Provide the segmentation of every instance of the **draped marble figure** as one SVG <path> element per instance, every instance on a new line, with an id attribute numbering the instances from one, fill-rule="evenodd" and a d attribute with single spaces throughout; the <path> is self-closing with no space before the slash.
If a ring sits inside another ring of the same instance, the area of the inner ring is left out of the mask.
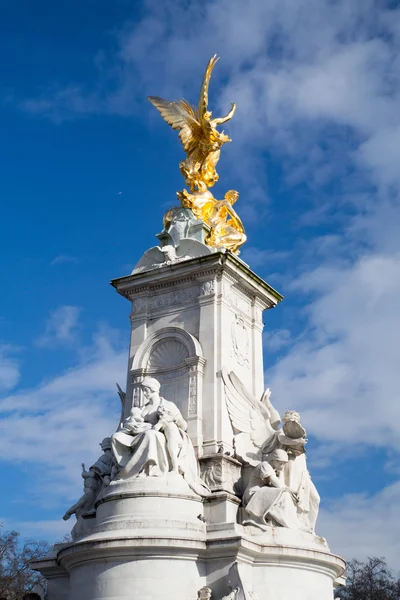
<path id="1" fill-rule="evenodd" d="M 284 484 L 283 470 L 288 461 L 288 454 L 283 449 L 276 449 L 268 458 L 255 467 L 250 477 L 249 483 L 244 493 L 243 502 L 248 518 L 244 520 L 242 524 L 250 524 L 262 528 L 270 524 L 276 525 L 293 529 L 304 529 L 297 517 L 297 511 L 296 507 L 298 500 L 296 492 Z"/>
<path id="2" fill-rule="evenodd" d="M 288 504 L 288 512 L 292 513 L 295 505 L 296 521 L 290 515 L 287 521 L 292 525 L 279 525 L 287 527 L 302 529 L 310 533 L 314 532 L 320 501 L 319 495 L 312 481 L 307 467 L 305 446 L 307 442 L 305 430 L 300 423 L 300 415 L 295 411 L 287 411 L 282 418 L 283 427 L 279 428 L 281 418 L 271 403 L 269 388 L 259 401 L 252 396 L 234 373 L 223 370 L 222 375 L 225 385 L 226 403 L 235 435 L 234 440 L 236 456 L 244 463 L 255 467 L 252 475 L 262 481 L 271 471 L 270 459 L 277 450 L 286 452 L 287 458 L 279 466 L 279 477 L 282 484 L 295 493 L 295 504 Z M 256 497 L 258 502 L 278 492 L 265 490 Z M 244 502 L 248 501 L 248 490 Z M 287 498 L 281 501 L 287 504 Z"/>
<path id="3" fill-rule="evenodd" d="M 307 442 L 305 430 L 300 423 L 300 416 L 298 412 L 294 411 L 286 411 L 282 417 L 283 427 L 272 435 L 263 447 L 263 454 L 268 456 L 277 449 L 281 449 L 286 451 L 288 455 L 288 460 L 283 469 L 283 475 L 285 483 L 288 487 L 295 490 L 297 495 L 297 509 L 299 521 L 307 531 L 314 532 L 320 501 L 320 497 L 312 480 L 306 464 L 306 453 L 305 446 Z"/>
<path id="4" fill-rule="evenodd" d="M 210 492 L 200 478 L 198 472 L 198 465 L 193 446 L 187 432 L 187 424 L 177 406 L 159 395 L 160 383 L 152 377 L 145 377 L 141 383 L 145 402 L 143 408 L 133 407 L 129 416 L 122 424 L 121 428 L 112 437 L 112 448 L 115 461 L 120 468 L 117 479 L 126 479 L 139 476 L 162 477 L 171 472 L 183 477 L 194 492 L 204 497 Z"/>

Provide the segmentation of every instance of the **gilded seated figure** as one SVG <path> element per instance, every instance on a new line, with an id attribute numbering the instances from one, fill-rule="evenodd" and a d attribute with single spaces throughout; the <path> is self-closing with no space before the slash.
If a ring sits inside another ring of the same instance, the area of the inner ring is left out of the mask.
<path id="1" fill-rule="evenodd" d="M 239 199 L 239 193 L 234 190 L 229 190 L 225 195 L 223 200 L 216 200 L 210 191 L 198 193 L 190 194 L 185 190 L 177 193 L 182 206 L 191 209 L 195 217 L 204 221 L 209 226 L 210 231 L 205 241 L 208 246 L 215 247 L 224 247 L 230 250 L 234 253 L 238 253 L 240 248 L 245 242 L 247 238 L 242 222 L 232 205 Z"/>
<path id="2" fill-rule="evenodd" d="M 239 198 L 239 192 L 232 190 L 226 192 L 224 200 L 215 201 L 209 219 L 209 224 L 211 228 L 209 236 L 206 238 L 206 242 L 209 246 L 216 247 L 222 246 L 230 250 L 236 254 L 240 246 L 244 244 L 247 238 L 245 234 L 243 225 L 239 217 L 232 206 Z"/>

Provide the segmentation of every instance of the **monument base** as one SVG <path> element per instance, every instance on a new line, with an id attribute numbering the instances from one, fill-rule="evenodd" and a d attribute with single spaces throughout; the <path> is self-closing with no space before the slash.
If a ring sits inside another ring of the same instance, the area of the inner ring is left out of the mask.
<path id="1" fill-rule="evenodd" d="M 241 588 L 237 600 L 332 600 L 335 581 L 343 575 L 345 567 L 343 559 L 330 553 L 329 548 L 324 538 L 279 527 L 273 527 L 258 535 L 255 528 L 233 524 L 219 524 L 207 527 L 207 547 L 208 557 L 212 559 L 213 569 L 208 575 L 207 584 L 213 591 L 213 597 L 218 598 L 226 594 L 227 586 Z"/>
<path id="2" fill-rule="evenodd" d="M 195 600 L 200 589 L 205 586 L 211 588 L 215 600 L 227 595 L 232 587 L 241 588 L 236 600 L 332 600 L 334 582 L 344 573 L 344 560 L 330 553 L 325 540 L 317 536 L 280 527 L 272 527 L 263 533 L 251 526 L 243 526 L 233 522 L 213 522 L 221 518 L 232 519 L 236 503 L 221 493 L 206 500 L 203 514 L 203 500 L 192 492 L 183 479 L 175 476 L 166 478 L 143 478 L 111 484 L 99 500 L 96 519 L 91 532 L 72 543 L 60 546 L 53 555 L 34 564 L 49 580 L 48 600 Z M 219 504 L 230 504 L 226 511 L 221 511 Z"/>
<path id="3" fill-rule="evenodd" d="M 95 518 L 81 518 L 74 529 L 75 541 L 57 547 L 52 555 L 33 564 L 49 581 L 47 600 L 197 600 L 200 589 L 204 600 L 209 600 L 209 587 L 213 600 L 224 598 L 234 587 L 240 589 L 234 600 L 332 600 L 334 584 L 344 573 L 344 561 L 331 553 L 324 539 L 298 530 L 266 525 L 266 532 L 251 525 L 241 525 L 244 516 L 240 507 L 254 471 L 251 465 L 244 467 L 239 451 L 257 453 L 252 438 L 263 444 L 272 438 L 277 443 L 279 432 L 270 425 L 276 417 L 263 381 L 262 340 L 262 311 L 279 303 L 281 296 L 247 267 L 240 259 L 226 251 L 217 251 L 202 256 L 162 263 L 156 268 L 137 272 L 112 282 L 118 292 L 132 302 L 129 368 L 126 390 L 120 394 L 123 405 L 121 422 L 130 417 L 132 408 L 143 409 L 152 389 L 142 382 L 153 377 L 161 386 L 162 399 L 176 406 L 187 425 L 187 434 L 198 460 L 201 476 L 212 493 L 205 499 L 194 493 L 182 476 L 171 473 L 158 477 L 147 476 L 113 481 L 94 500 Z M 308 483 L 308 500 L 318 504 L 319 498 L 309 479 L 304 453 L 300 447 L 294 472 Z M 110 456 L 105 454 L 96 463 L 100 471 Z"/>

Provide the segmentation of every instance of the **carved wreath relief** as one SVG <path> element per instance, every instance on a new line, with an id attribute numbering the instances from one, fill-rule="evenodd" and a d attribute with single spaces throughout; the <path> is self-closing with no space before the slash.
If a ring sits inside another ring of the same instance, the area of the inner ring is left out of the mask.
<path id="1" fill-rule="evenodd" d="M 238 365 L 248 368 L 250 364 L 249 358 L 248 358 L 250 349 L 249 334 L 244 319 L 236 313 L 231 327 L 232 349 L 232 355 L 237 361 Z"/>

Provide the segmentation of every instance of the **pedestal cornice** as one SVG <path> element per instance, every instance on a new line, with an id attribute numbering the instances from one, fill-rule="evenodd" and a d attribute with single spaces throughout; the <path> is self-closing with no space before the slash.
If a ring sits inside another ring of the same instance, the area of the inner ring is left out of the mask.
<path id="1" fill-rule="evenodd" d="M 255 273 L 240 259 L 230 252 L 222 250 L 205 256 L 164 265 L 158 268 L 112 280 L 111 284 L 119 294 L 130 300 L 135 296 L 143 292 L 159 290 L 165 288 L 175 287 L 180 285 L 184 286 L 189 282 L 197 281 L 202 284 L 210 277 L 221 277 L 224 272 L 234 280 L 239 282 L 242 291 L 256 297 L 264 303 L 266 309 L 276 306 L 284 297 Z"/>

